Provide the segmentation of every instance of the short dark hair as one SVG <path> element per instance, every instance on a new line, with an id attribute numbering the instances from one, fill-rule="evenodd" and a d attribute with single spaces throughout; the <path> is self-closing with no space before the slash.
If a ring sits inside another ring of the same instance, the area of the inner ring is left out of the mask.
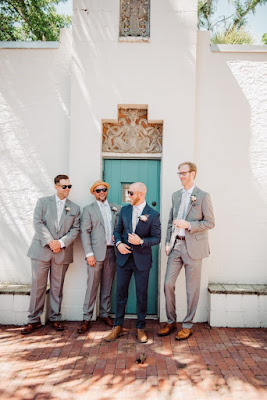
<path id="1" fill-rule="evenodd" d="M 54 179 L 54 183 L 56 184 L 60 182 L 60 180 L 65 179 L 63 180 L 67 180 L 70 178 L 66 175 L 57 175 Z"/>

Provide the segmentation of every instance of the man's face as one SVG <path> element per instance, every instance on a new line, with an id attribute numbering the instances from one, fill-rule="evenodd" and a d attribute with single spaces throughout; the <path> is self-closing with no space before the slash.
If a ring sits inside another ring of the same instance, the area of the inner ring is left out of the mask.
<path id="1" fill-rule="evenodd" d="M 132 185 L 129 187 L 128 194 L 130 198 L 130 202 L 132 206 L 138 205 L 141 204 L 142 200 L 141 197 L 141 193 L 135 189 L 138 189 L 133 185 Z"/>
<path id="2" fill-rule="evenodd" d="M 194 181 L 195 172 L 191 171 L 190 172 L 189 165 L 185 164 L 186 165 L 182 165 L 179 169 L 178 172 L 179 178 L 180 176 L 181 183 L 183 186 L 184 187 L 192 185 Z"/>
<path id="3" fill-rule="evenodd" d="M 108 193 L 106 186 L 102 185 L 98 185 L 94 190 L 94 195 L 97 201 L 104 202 L 106 201 Z"/>
<path id="4" fill-rule="evenodd" d="M 70 183 L 69 179 L 61 179 L 55 186 L 56 192 L 58 197 L 62 200 L 68 197 L 68 196 L 70 192 L 70 188 L 67 186 L 71 184 Z"/>

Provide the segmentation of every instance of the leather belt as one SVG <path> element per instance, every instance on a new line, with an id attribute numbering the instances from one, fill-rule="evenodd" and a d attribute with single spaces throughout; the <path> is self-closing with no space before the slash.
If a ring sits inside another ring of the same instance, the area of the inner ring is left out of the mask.
<path id="1" fill-rule="evenodd" d="M 114 246 L 110 245 L 107 245 L 108 250 L 109 248 L 113 248 L 114 250 Z"/>
<path id="2" fill-rule="evenodd" d="M 185 240 L 185 237 L 183 236 L 178 236 L 177 234 L 176 239 L 177 240 Z"/>

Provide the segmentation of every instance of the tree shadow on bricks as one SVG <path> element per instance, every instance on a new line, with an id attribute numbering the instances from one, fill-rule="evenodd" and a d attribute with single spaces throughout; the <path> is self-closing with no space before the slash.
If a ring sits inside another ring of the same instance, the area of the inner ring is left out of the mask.
<path id="1" fill-rule="evenodd" d="M 48 325 L 25 337 L 20 334 L 20 328 L 1 326 L 0 335 L 2 353 L 0 370 L 1 378 L 1 399 L 11 398 L 16 400 L 47 399 L 78 399 L 103 400 L 117 398 L 131 399 L 141 395 L 143 399 L 181 399 L 185 397 L 189 399 L 218 399 L 227 397 L 247 399 L 263 398 L 267 393 L 266 369 L 264 372 L 264 342 L 266 345 L 266 329 L 247 329 L 211 328 L 206 324 L 196 324 L 193 335 L 186 341 L 175 341 L 175 333 L 165 337 L 157 337 L 159 323 L 148 319 L 146 329 L 149 339 L 147 344 L 140 344 L 135 339 L 135 320 L 125 320 L 125 334 L 113 343 L 106 343 L 103 339 L 109 333 L 110 329 L 98 321 L 92 322 L 90 330 L 84 335 L 78 335 L 76 331 L 80 322 L 65 322 L 65 332 L 56 332 Z M 144 363 L 137 364 L 136 360 L 143 352 L 147 356 Z"/>

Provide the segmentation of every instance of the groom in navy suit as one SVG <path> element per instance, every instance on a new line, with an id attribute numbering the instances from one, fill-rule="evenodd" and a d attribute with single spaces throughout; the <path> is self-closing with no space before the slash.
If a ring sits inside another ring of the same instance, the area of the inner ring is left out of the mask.
<path id="1" fill-rule="evenodd" d="M 128 298 L 128 289 L 132 273 L 134 274 L 136 287 L 137 307 L 136 335 L 139 342 L 143 343 L 147 343 L 147 337 L 144 329 L 147 310 L 147 295 L 149 275 L 152 262 L 152 256 L 151 247 L 160 243 L 161 237 L 161 227 L 159 217 L 159 213 L 150 207 L 145 200 L 147 189 L 144 183 L 140 182 L 136 182 L 131 185 L 128 192 L 131 204 L 126 206 L 122 207 L 114 233 L 115 241 L 118 250 L 117 255 L 117 282 L 116 305 L 116 316 L 114 322 L 114 326 L 111 332 L 104 340 L 110 342 L 115 340 L 122 335 L 122 327 L 124 319 L 126 305 Z"/>

